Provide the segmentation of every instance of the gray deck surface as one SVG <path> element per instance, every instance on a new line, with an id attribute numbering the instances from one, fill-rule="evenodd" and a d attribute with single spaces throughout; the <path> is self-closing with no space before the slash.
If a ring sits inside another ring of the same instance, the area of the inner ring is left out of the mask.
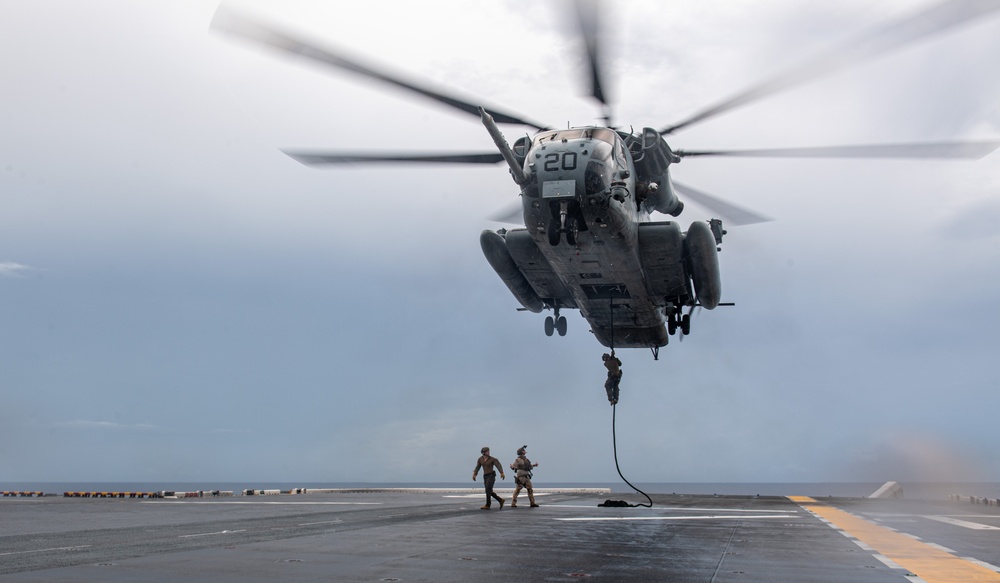
<path id="1" fill-rule="evenodd" d="M 654 508 L 597 508 L 605 498 L 641 500 L 638 496 L 564 492 L 539 494 L 540 508 L 528 508 L 523 493 L 517 509 L 481 511 L 482 493 L 431 491 L 364 492 L 171 500 L 32 498 L 0 498 L 0 581 L 214 581 L 562 581 L 580 578 L 611 581 L 723 582 L 842 581 L 859 582 L 946 581 L 936 568 L 915 574 L 786 497 L 654 495 Z M 976 565 L 987 581 L 1000 580 L 1000 512 L 998 508 L 961 502 L 824 498 L 817 502 L 864 519 L 864 523 L 906 534 L 924 549 L 938 549 L 961 565 Z M 945 560 L 943 573 L 953 570 Z"/>

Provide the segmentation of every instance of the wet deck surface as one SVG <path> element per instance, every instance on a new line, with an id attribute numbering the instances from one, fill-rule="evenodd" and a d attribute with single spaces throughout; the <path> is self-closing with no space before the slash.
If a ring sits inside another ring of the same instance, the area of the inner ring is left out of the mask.
<path id="1" fill-rule="evenodd" d="M 1000 581 L 1000 512 L 999 508 L 959 502 L 830 498 L 819 499 L 745 496 L 653 495 L 654 508 L 600 508 L 596 505 L 613 495 L 589 493 L 551 493 L 538 496 L 539 508 L 528 508 L 523 495 L 518 508 L 483 511 L 481 493 L 413 492 L 368 492 L 169 500 L 30 498 L 0 499 L 0 578 L 4 581 L 472 581 L 554 581 L 578 579 L 621 581 L 726 582 L 837 581 L 898 583 L 902 581 Z"/>

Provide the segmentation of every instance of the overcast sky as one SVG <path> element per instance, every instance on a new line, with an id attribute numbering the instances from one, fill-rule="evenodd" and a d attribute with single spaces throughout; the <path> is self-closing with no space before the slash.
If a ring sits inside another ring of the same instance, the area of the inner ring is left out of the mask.
<path id="1" fill-rule="evenodd" d="M 41 481 L 466 481 L 483 444 L 508 464 L 522 443 L 539 466 L 535 482 L 617 481 L 600 346 L 577 311 L 570 312 L 567 337 L 544 337 L 542 315 L 516 311 L 518 304 L 483 258 L 477 238 L 493 212 L 518 199 L 506 168 L 378 167 L 316 170 L 299 165 L 278 148 L 492 150 L 490 138 L 476 118 L 359 79 L 283 58 L 208 31 L 217 2 L 40 1 L 0 3 L 0 483 Z M 998 337 L 1000 309 L 1000 152 L 976 162 L 687 159 L 674 170 L 674 178 L 775 218 L 774 222 L 730 229 L 722 251 L 723 299 L 737 305 L 696 314 L 690 337 L 663 349 L 657 362 L 647 350 L 621 350 L 624 374 L 617 420 L 620 467 L 633 482 L 1000 480 Z M 596 124 L 601 111 L 583 94 L 579 43 L 562 2 L 233 2 L 229 5 L 409 75 L 557 126 Z M 661 127 L 872 27 L 926 5 L 906 0 L 832 2 L 608 1 L 606 53 L 616 124 Z M 1000 138 L 1000 18 L 993 17 L 677 133 L 668 140 L 676 148 L 775 147 Z M 681 224 L 711 217 L 690 203 Z M 510 142 L 525 131 L 503 127 Z"/>

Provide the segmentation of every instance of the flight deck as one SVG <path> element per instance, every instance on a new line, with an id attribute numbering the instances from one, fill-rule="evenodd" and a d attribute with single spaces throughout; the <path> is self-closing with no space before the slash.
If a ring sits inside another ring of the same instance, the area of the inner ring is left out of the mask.
<path id="1" fill-rule="evenodd" d="M 653 507 L 597 507 L 607 499 L 623 496 L 599 490 L 536 489 L 539 508 L 510 507 L 510 490 L 497 490 L 508 502 L 503 509 L 482 510 L 482 490 L 415 489 L 359 490 L 290 495 L 134 499 L 43 497 L 0 498 L 0 581 L 403 581 L 562 581 L 578 579 L 613 581 L 725 582 L 841 581 L 878 583 L 974 581 L 1000 581 L 1000 507 L 966 501 L 762 496 L 652 494 Z M 640 496 L 628 495 L 629 502 L 645 502 Z"/>

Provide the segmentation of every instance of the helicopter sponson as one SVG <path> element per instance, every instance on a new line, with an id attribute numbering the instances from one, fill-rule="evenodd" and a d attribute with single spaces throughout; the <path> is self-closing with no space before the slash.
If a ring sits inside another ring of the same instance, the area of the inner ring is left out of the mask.
<path id="1" fill-rule="evenodd" d="M 699 304 L 706 309 L 711 310 L 718 306 L 721 298 L 721 279 L 718 258 L 718 250 L 716 238 L 706 222 L 696 222 L 691 225 L 684 238 L 684 252 Z"/>
<path id="2" fill-rule="evenodd" d="M 668 344 L 668 336 L 679 328 L 686 335 L 689 323 L 680 313 L 681 307 L 697 305 L 710 309 L 718 307 L 721 297 L 721 282 L 717 246 L 722 233 L 721 222 L 694 222 L 685 233 L 676 221 L 637 223 L 635 227 L 636 239 L 633 246 L 640 266 L 641 282 L 607 284 L 596 271 L 612 274 L 616 267 L 596 260 L 582 261 L 576 274 L 567 281 L 557 275 L 539 245 L 526 228 L 481 232 L 480 241 L 486 259 L 524 309 L 536 313 L 546 308 L 556 310 L 556 317 L 546 324 L 546 333 L 556 330 L 562 335 L 566 329 L 565 318 L 558 315 L 560 308 L 579 309 L 592 325 L 592 332 L 604 345 L 619 347 L 658 347 Z"/>

